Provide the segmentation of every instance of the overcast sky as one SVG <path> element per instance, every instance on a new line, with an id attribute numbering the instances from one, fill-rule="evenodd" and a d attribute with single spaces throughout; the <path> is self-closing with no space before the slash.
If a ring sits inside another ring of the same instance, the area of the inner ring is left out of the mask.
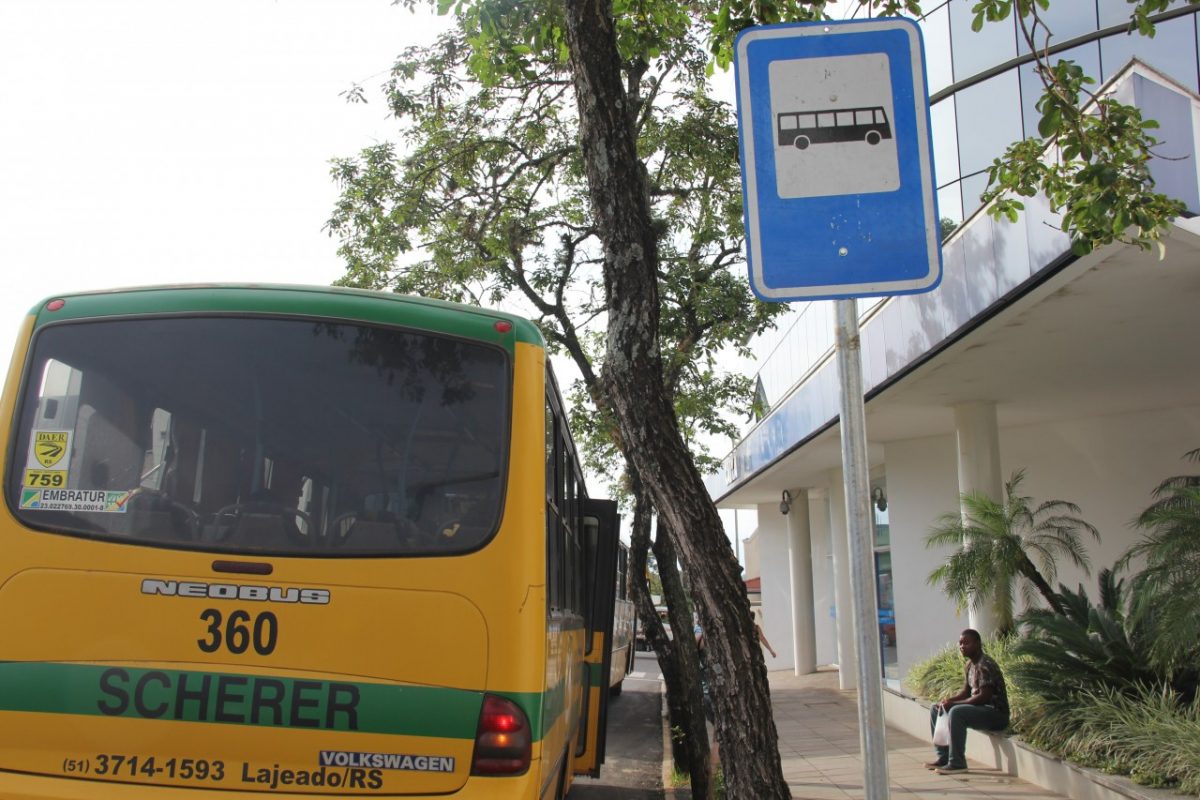
<path id="1" fill-rule="evenodd" d="M 357 82 L 375 91 L 398 53 L 408 45 L 430 41 L 445 23 L 428 13 L 417 16 L 385 0 L 0 0 L 0 363 L 6 364 L 25 313 L 41 300 L 60 293 L 146 284 L 237 281 L 329 284 L 343 273 L 334 241 L 321 231 L 338 193 L 329 176 L 329 160 L 396 135 L 376 91 L 367 105 L 349 104 L 339 95 Z"/>
<path id="2" fill-rule="evenodd" d="M 376 92 L 371 105 L 351 105 L 338 95 L 357 81 L 376 89 L 402 47 L 431 39 L 442 23 L 428 14 L 419 17 L 381 0 L 0 0 L 0 355 L 6 361 L 24 313 L 46 296 L 69 291 L 156 283 L 250 281 L 329 284 L 343 273 L 334 242 L 321 230 L 336 197 L 327 162 L 395 134 Z"/>

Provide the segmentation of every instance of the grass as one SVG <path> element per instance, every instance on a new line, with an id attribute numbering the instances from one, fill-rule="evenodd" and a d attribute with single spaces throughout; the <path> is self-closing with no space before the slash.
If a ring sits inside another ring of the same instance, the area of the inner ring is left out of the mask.
<path id="1" fill-rule="evenodd" d="M 1074 761 L 1110 772 L 1129 775 L 1136 782 L 1152 786 L 1173 788 L 1190 795 L 1200 795 L 1200 705 L 1180 706 L 1177 695 L 1144 686 L 1133 695 L 1111 690 L 1080 693 L 1078 704 L 1051 715 L 1046 715 L 1031 725 L 1027 738 L 1036 746 L 1047 748 Z"/>
<path id="2" fill-rule="evenodd" d="M 725 800 L 726 795 L 723 771 L 718 765 L 713 776 L 714 795 L 716 800 Z M 671 784 L 672 788 L 678 788 L 690 785 L 690 775 L 677 769 L 673 769 L 671 777 Z M 694 800 L 702 800 L 699 798 L 694 798 Z"/>

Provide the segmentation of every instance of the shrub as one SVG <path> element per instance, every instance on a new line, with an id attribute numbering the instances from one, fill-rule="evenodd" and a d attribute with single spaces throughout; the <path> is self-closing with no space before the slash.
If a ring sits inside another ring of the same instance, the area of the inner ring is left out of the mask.
<path id="1" fill-rule="evenodd" d="M 1021 619 L 1023 637 L 1014 644 L 1015 653 L 1028 657 L 1014 667 L 1013 676 L 1024 688 L 1042 697 L 1048 706 L 1074 706 L 1081 691 L 1134 691 L 1138 686 L 1166 684 L 1167 676 L 1147 663 L 1146 655 L 1157 635 L 1150 617 L 1129 614 L 1129 594 L 1122 580 L 1117 580 L 1111 570 L 1103 570 L 1099 577 L 1099 603 L 1093 604 L 1082 586 L 1074 592 L 1060 585 L 1061 614 L 1038 609 L 1027 612 Z"/>

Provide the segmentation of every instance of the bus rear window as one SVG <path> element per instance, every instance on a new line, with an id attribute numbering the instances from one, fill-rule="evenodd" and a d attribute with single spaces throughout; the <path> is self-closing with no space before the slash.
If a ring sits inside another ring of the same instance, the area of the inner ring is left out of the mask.
<path id="1" fill-rule="evenodd" d="M 7 483 L 9 506 L 30 527 L 40 531 L 231 553 L 339 556 L 452 554 L 478 548 L 498 527 L 503 493 L 510 391 L 507 356 L 502 350 L 478 343 L 384 327 L 278 318 L 167 317 L 62 324 L 41 330 L 35 341 Z"/>

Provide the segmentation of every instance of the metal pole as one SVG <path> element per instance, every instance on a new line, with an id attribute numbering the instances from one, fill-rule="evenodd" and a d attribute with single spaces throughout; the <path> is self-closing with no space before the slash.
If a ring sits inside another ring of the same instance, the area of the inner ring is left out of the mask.
<path id="1" fill-rule="evenodd" d="M 836 345 L 841 395 L 841 440 L 849 542 L 851 591 L 858 673 L 858 713 L 861 751 L 863 756 L 865 800 L 884 800 L 889 797 L 889 785 L 886 736 L 882 700 L 881 653 L 875 592 L 874 557 L 871 530 L 868 463 L 861 361 L 861 347 L 856 300 L 836 300 Z"/>

